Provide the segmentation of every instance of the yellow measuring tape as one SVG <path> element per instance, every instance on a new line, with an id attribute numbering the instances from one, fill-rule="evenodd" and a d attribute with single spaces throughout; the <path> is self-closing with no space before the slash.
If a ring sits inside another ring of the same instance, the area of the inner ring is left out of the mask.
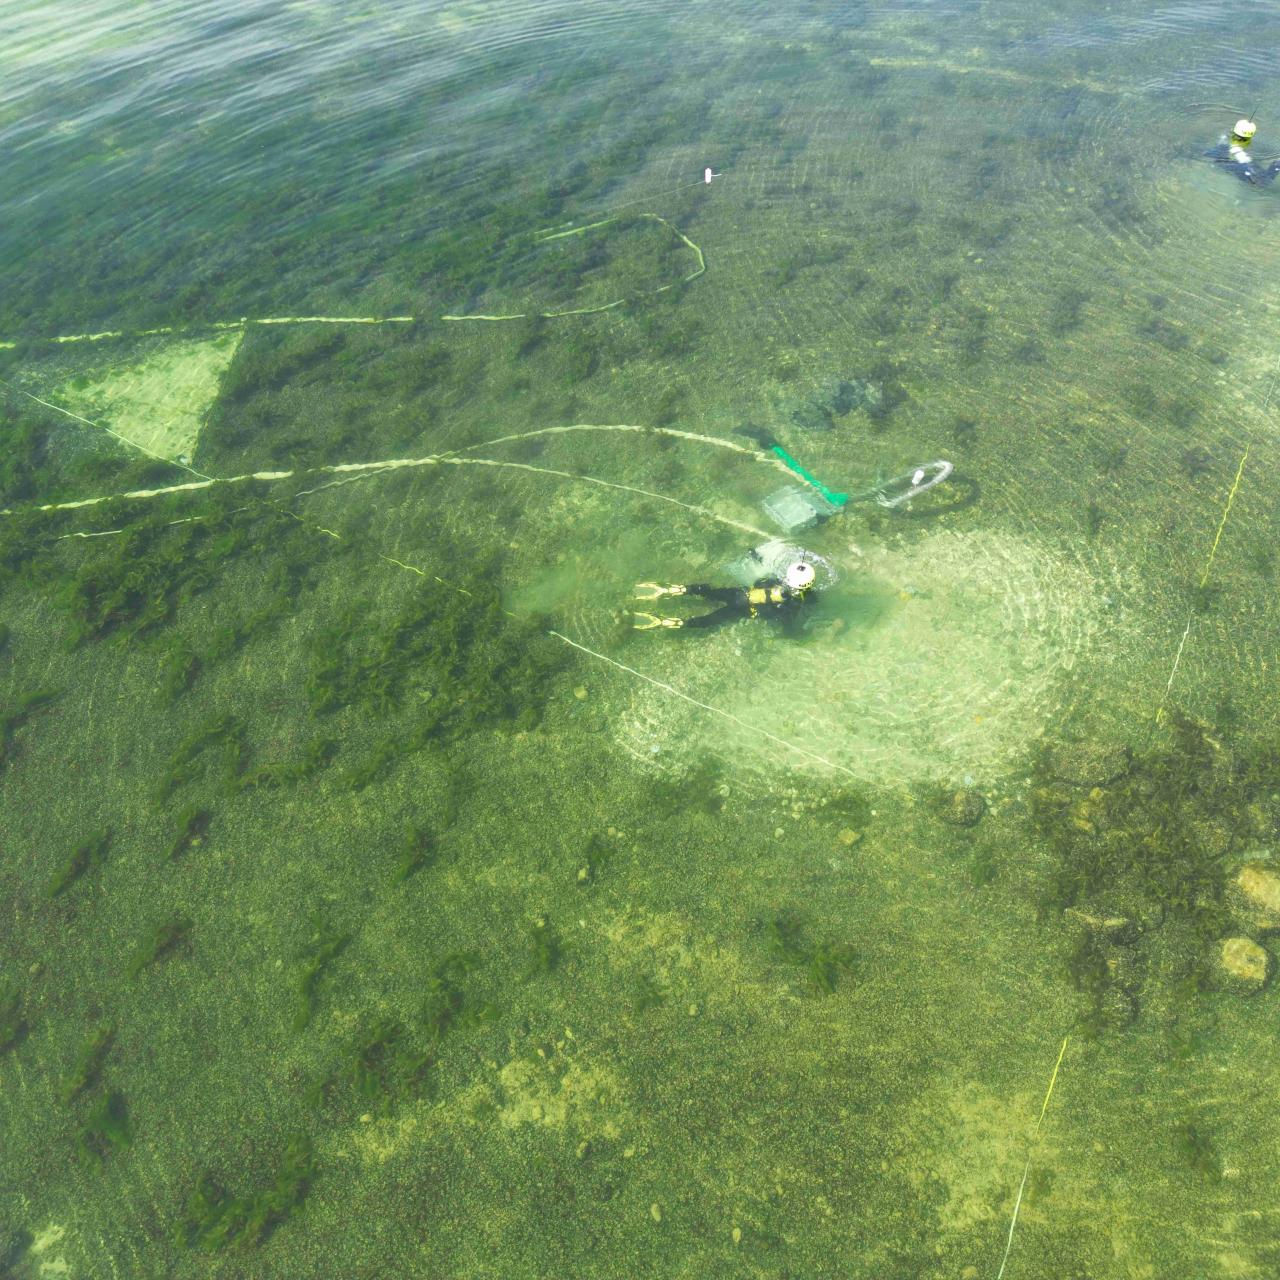
<path id="1" fill-rule="evenodd" d="M 1002 1280 L 1011 1248 L 1012 1241 L 1037 1139 L 1058 1075 L 1069 1041 L 1069 1036 L 1064 1038 L 1031 1138 L 1027 1159 L 1016 1199 L 1004 1253 L 996 1280 Z"/>

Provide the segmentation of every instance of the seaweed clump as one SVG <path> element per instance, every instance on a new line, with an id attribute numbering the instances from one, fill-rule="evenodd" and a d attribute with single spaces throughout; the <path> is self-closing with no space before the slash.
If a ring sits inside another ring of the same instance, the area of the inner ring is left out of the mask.
<path id="1" fill-rule="evenodd" d="M 1217 1181 L 1222 1177 L 1222 1160 L 1213 1139 L 1201 1127 L 1189 1122 L 1182 1122 L 1176 1128 L 1174 1134 L 1174 1148 L 1183 1163 L 1206 1180 Z"/>
<path id="2" fill-rule="evenodd" d="M 92 1029 L 79 1048 L 70 1070 L 60 1083 L 59 1094 L 63 1102 L 69 1105 L 96 1083 L 101 1073 L 105 1058 L 114 1040 L 115 1030 L 110 1023 L 101 1023 Z"/>
<path id="3" fill-rule="evenodd" d="M 764 928 L 770 951 L 783 962 L 802 968 L 810 985 L 821 994 L 830 994 L 835 990 L 841 975 L 853 972 L 856 962 L 856 954 L 851 946 L 827 938 L 814 942 L 805 940 L 805 927 L 795 916 L 783 914 L 773 917 L 766 922 Z"/>
<path id="4" fill-rule="evenodd" d="M 209 1252 L 216 1252 L 230 1246 L 249 1246 L 259 1244 L 269 1233 L 286 1220 L 306 1196 L 317 1170 L 311 1140 L 304 1135 L 295 1135 L 287 1142 L 269 1185 L 237 1197 L 219 1185 L 207 1170 L 201 1174 L 187 1199 L 175 1235 L 178 1243 L 186 1247 L 199 1247 Z"/>
<path id="5" fill-rule="evenodd" d="M 424 826 L 413 824 L 407 828 L 399 845 L 393 870 L 390 878 L 392 886 L 403 883 L 420 870 L 430 865 L 437 856 L 437 846 L 431 830 Z"/>
<path id="6" fill-rule="evenodd" d="M 128 975 L 133 978 L 139 976 L 144 969 L 170 953 L 188 940 L 193 921 L 183 916 L 156 924 L 143 936 L 130 959 L 127 968 Z"/>
<path id="7" fill-rule="evenodd" d="M 229 786 L 240 791 L 257 787 L 276 788 L 305 779 L 329 763 L 338 750 L 338 741 L 328 737 L 318 737 L 307 744 L 296 760 L 268 762 L 230 779 Z"/>
<path id="8" fill-rule="evenodd" d="M 46 891 L 48 897 L 53 898 L 62 894 L 88 871 L 104 862 L 112 840 L 112 831 L 106 830 L 97 833 L 78 844 L 50 879 Z"/>
<path id="9" fill-rule="evenodd" d="M 194 514 L 181 510 L 182 519 L 174 520 L 175 507 L 163 499 L 139 518 L 124 499 L 104 505 L 105 516 L 129 521 L 118 537 L 99 540 L 55 597 L 72 620 L 67 640 L 71 648 L 118 633 L 127 636 L 149 636 L 170 622 L 180 606 L 217 583 L 229 562 L 246 553 L 261 557 L 268 548 L 294 555 L 291 543 L 309 534 L 285 511 L 261 502 L 247 506 L 233 493 L 216 493 L 207 497 L 203 509 Z M 171 643 L 164 666 L 162 687 L 167 697 L 178 697 L 213 655 L 197 655 L 184 640 Z M 234 638 L 238 643 L 260 627 L 289 613 L 289 576 L 296 582 L 298 571 L 293 565 L 278 568 L 267 578 L 272 590 L 271 601 Z"/>
<path id="10" fill-rule="evenodd" d="M 248 762 L 249 752 L 244 724 L 234 716 L 227 714 L 215 718 L 186 737 L 173 755 L 157 789 L 157 799 L 162 802 L 168 799 L 177 788 L 191 781 L 196 777 L 205 754 L 209 752 L 216 765 L 220 765 L 225 788 L 232 791 L 237 789 Z"/>
<path id="11" fill-rule="evenodd" d="M 539 917 L 528 930 L 529 954 L 529 972 L 531 977 L 552 972 L 558 965 L 563 957 L 564 949 L 563 942 L 558 932 L 546 918 Z"/>
<path id="12" fill-rule="evenodd" d="M 12 981 L 7 979 L 0 979 L 0 1054 L 19 1043 L 26 1033 L 27 1026 L 23 1011 L 23 1004 L 20 991 Z"/>
<path id="13" fill-rule="evenodd" d="M 198 847 L 203 843 L 212 820 L 212 814 L 207 810 L 194 806 L 189 806 L 180 813 L 177 820 L 177 833 L 170 845 L 168 854 L 169 860 L 176 860 L 188 851 Z"/>
<path id="14" fill-rule="evenodd" d="M 26 724 L 35 712 L 50 704 L 60 694 L 60 690 L 43 688 L 21 696 L 12 707 L 0 713 L 0 766 L 11 756 L 14 736 L 17 730 Z"/>
<path id="15" fill-rule="evenodd" d="M 296 1001 L 293 1022 L 294 1030 L 303 1030 L 309 1025 L 315 1010 L 317 984 L 322 973 L 346 947 L 352 936 L 334 931 L 317 914 L 312 916 L 312 936 L 299 955 L 301 966 L 295 980 Z"/>
<path id="16" fill-rule="evenodd" d="M 93 1104 L 78 1130 L 77 1143 L 82 1154 L 101 1160 L 111 1151 L 124 1151 L 132 1145 L 133 1134 L 125 1099 L 119 1091 L 109 1091 L 101 1093 Z"/>
<path id="17" fill-rule="evenodd" d="M 355 1099 L 378 1115 L 387 1115 L 406 1100 L 430 1093 L 430 1072 L 436 1061 L 441 1043 L 448 1032 L 490 1022 L 499 1012 L 491 1003 L 470 1001 L 461 982 L 478 966 L 478 957 L 472 952 L 449 953 L 432 964 L 425 980 L 425 995 L 417 1017 L 410 1025 L 384 1014 L 366 1021 L 351 1045 L 345 1060 L 309 1091 L 313 1104 L 332 1100 L 346 1087 Z"/>
<path id="18" fill-rule="evenodd" d="M 428 582 L 405 610 L 388 622 L 369 621 L 369 608 L 356 608 L 318 634 L 312 646 L 312 669 L 305 688 L 312 710 L 321 715 L 350 706 L 383 716 L 399 710 L 410 693 L 415 695 L 413 724 L 385 743 L 378 765 L 433 744 L 446 745 L 476 728 L 500 725 L 529 730 L 539 723 L 546 679 L 565 664 L 566 657 L 543 636 L 541 624 L 511 618 L 504 612 L 495 590 L 479 585 L 465 595 L 445 586 Z"/>

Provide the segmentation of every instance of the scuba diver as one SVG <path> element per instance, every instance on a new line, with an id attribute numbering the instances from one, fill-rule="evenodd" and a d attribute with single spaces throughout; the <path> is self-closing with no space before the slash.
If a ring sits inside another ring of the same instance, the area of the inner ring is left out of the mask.
<path id="1" fill-rule="evenodd" d="M 1213 148 L 1203 154 L 1216 163 L 1226 165 L 1237 178 L 1252 185 L 1262 186 L 1272 184 L 1280 170 L 1280 160 L 1276 160 L 1265 167 L 1255 163 L 1248 149 L 1256 133 L 1257 125 L 1249 118 L 1241 118 L 1236 122 L 1230 135 L 1224 134 Z"/>
<path id="2" fill-rule="evenodd" d="M 816 573 L 813 565 L 805 561 L 796 561 L 787 568 L 782 579 L 771 577 L 761 578 L 748 587 L 716 587 L 708 584 L 666 585 L 645 582 L 637 585 L 635 599 L 654 600 L 678 596 L 693 596 L 719 603 L 721 607 L 710 612 L 686 618 L 662 617 L 642 612 L 635 612 L 633 626 L 640 630 L 659 628 L 712 628 L 746 617 L 756 618 L 765 609 L 768 616 L 788 621 L 795 617 L 798 609 L 815 583 Z"/>

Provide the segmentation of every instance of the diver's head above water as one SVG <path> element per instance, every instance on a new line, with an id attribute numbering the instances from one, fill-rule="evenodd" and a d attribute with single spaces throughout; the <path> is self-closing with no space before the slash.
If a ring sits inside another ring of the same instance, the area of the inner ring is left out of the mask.
<path id="1" fill-rule="evenodd" d="M 1247 149 L 1252 142 L 1257 130 L 1257 126 L 1253 121 L 1246 118 L 1241 118 L 1234 125 L 1230 138 L 1230 143 L 1234 146 Z"/>

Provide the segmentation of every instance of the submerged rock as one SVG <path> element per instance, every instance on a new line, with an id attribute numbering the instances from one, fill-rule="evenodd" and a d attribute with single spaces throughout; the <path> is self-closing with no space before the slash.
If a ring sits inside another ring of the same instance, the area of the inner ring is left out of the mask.
<path id="1" fill-rule="evenodd" d="M 1083 741 L 1082 742 L 1054 744 L 1049 751 L 1049 768 L 1054 777 L 1061 781 L 1080 786 L 1105 786 L 1116 781 L 1128 772 L 1132 755 L 1126 746 Z"/>
<path id="2" fill-rule="evenodd" d="M 1234 917 L 1244 925 L 1260 932 L 1280 931 L 1280 867 L 1268 862 L 1253 860 L 1242 865 L 1227 886 L 1225 897 Z"/>
<path id="3" fill-rule="evenodd" d="M 1224 939 L 1218 944 L 1217 973 L 1224 986 L 1228 989 L 1246 993 L 1259 990 L 1266 982 L 1270 974 L 1271 956 L 1261 945 L 1246 937 L 1232 937 Z"/>
<path id="4" fill-rule="evenodd" d="M 980 792 L 973 788 L 963 788 L 944 796 L 938 814 L 944 822 L 957 827 L 970 827 L 976 825 L 985 814 L 987 807 L 985 799 Z"/>

